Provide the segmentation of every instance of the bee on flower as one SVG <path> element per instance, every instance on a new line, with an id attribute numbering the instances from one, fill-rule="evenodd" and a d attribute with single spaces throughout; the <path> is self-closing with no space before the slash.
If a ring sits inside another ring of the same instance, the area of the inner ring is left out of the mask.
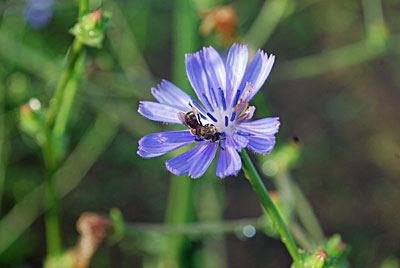
<path id="1" fill-rule="evenodd" d="M 203 175 L 215 157 L 218 149 L 220 147 L 216 171 L 217 176 L 222 178 L 232 175 L 236 175 L 243 166 L 238 152 L 244 148 L 248 148 L 258 153 L 265 154 L 271 152 L 275 144 L 275 135 L 279 128 L 279 117 L 272 117 L 251 121 L 256 108 L 249 103 L 265 82 L 272 68 L 275 57 L 259 49 L 248 67 L 248 50 L 246 45 L 234 44 L 230 49 L 225 65 L 217 50 L 211 47 L 204 48 L 200 51 L 193 54 L 186 54 L 186 69 L 189 80 L 197 96 L 198 101 L 167 80 L 163 80 L 156 88 L 152 88 L 151 92 L 158 102 L 141 101 L 138 110 L 140 114 L 151 120 L 168 123 L 184 125 L 187 129 L 179 131 L 172 131 L 149 134 L 140 139 L 138 154 L 145 158 L 156 157 L 186 145 L 197 143 L 193 148 L 167 161 L 166 166 L 171 173 L 178 175 L 188 174 L 191 178 L 197 178 Z"/>

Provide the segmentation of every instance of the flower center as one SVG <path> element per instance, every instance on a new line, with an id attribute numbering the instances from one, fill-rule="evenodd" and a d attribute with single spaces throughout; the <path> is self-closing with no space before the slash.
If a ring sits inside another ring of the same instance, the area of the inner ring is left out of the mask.
<path id="1" fill-rule="evenodd" d="M 224 91 L 219 87 L 217 91 L 212 88 L 209 91 L 209 98 L 204 93 L 202 96 L 202 101 L 206 108 L 206 110 L 194 100 L 192 98 L 192 104 L 189 105 L 198 109 L 202 120 L 201 123 L 204 125 L 209 124 L 218 128 L 219 132 L 223 133 L 227 136 L 231 136 L 235 133 L 241 134 L 236 130 L 236 126 L 239 122 L 247 120 L 251 118 L 255 109 L 253 106 L 249 106 L 248 98 L 254 89 L 254 85 L 250 83 L 246 83 L 246 87 L 242 90 L 238 89 L 236 92 L 234 97 L 228 106 Z"/>

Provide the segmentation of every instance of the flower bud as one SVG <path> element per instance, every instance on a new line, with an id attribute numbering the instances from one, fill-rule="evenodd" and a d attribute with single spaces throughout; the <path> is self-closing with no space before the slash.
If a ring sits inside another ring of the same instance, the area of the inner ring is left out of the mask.
<path id="1" fill-rule="evenodd" d="M 79 41 L 88 46 L 100 48 L 102 44 L 104 37 L 105 30 L 107 30 L 109 26 L 108 21 L 110 16 L 107 12 L 103 12 L 99 10 L 93 11 L 95 12 L 84 14 L 69 32 L 74 35 Z"/>
<path id="2" fill-rule="evenodd" d="M 323 268 L 328 258 L 328 256 L 325 250 L 321 249 L 319 250 L 318 250 L 312 255 L 309 258 L 305 263 L 304 266 L 306 268 Z"/>
<path id="3" fill-rule="evenodd" d="M 23 104 L 20 108 L 20 129 L 27 134 L 32 137 L 40 144 L 42 144 L 44 140 L 45 122 L 45 115 L 39 100 L 35 98 L 31 98 L 28 103 Z"/>
<path id="4" fill-rule="evenodd" d="M 341 257 L 347 253 L 348 249 L 347 245 L 343 242 L 342 241 L 340 235 L 337 234 L 333 236 L 325 243 L 324 248 L 327 252 L 329 256 L 336 257 L 338 258 Z"/>

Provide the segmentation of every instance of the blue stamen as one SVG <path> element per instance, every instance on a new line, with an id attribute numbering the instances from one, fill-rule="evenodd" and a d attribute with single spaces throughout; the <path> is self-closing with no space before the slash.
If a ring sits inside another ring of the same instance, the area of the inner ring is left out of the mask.
<path id="1" fill-rule="evenodd" d="M 211 115 L 213 114 L 207 113 L 207 116 L 212 120 L 215 122 L 218 122 L 217 119 L 214 119 L 216 118 Z"/>
<path id="2" fill-rule="evenodd" d="M 229 117 L 225 116 L 225 127 L 228 127 L 228 118 Z"/>
<path id="3" fill-rule="evenodd" d="M 191 100 L 194 106 L 200 111 L 205 114 L 207 113 L 202 106 L 198 103 L 192 98 L 191 99 Z M 189 102 L 189 104 L 192 108 L 192 104 L 191 106 Z"/>
<path id="4" fill-rule="evenodd" d="M 238 134 L 244 136 L 249 136 L 253 135 L 250 133 L 238 130 L 237 133 Z"/>
<path id="5" fill-rule="evenodd" d="M 213 88 L 210 89 L 211 94 L 211 98 L 213 101 L 215 105 L 215 107 L 218 107 L 218 103 L 215 92 Z"/>
<path id="6" fill-rule="evenodd" d="M 240 92 L 242 92 L 238 89 L 235 96 L 234 103 L 233 101 L 232 105 L 233 103 L 232 108 L 236 108 L 234 107 L 236 106 L 240 96 Z"/>
<path id="7" fill-rule="evenodd" d="M 220 95 L 222 104 L 223 106 L 223 110 L 226 111 L 226 101 L 224 96 L 224 92 L 220 87 L 219 89 Z"/>
<path id="8" fill-rule="evenodd" d="M 214 113 L 214 110 L 210 102 L 205 94 L 204 93 L 202 94 L 204 99 L 205 99 L 206 103 L 209 107 L 212 113 L 213 111 Z"/>
<path id="9" fill-rule="evenodd" d="M 232 114 L 230 121 L 233 122 L 234 121 L 236 116 L 236 113 L 235 110 Z"/>

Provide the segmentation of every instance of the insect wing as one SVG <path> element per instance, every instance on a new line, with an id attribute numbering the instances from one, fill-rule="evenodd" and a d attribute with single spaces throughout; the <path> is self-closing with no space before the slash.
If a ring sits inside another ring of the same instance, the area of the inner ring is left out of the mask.
<path id="1" fill-rule="evenodd" d="M 190 128 L 191 127 L 187 125 L 186 120 L 186 114 L 183 112 L 179 112 L 177 115 L 179 120 L 186 126 Z"/>

